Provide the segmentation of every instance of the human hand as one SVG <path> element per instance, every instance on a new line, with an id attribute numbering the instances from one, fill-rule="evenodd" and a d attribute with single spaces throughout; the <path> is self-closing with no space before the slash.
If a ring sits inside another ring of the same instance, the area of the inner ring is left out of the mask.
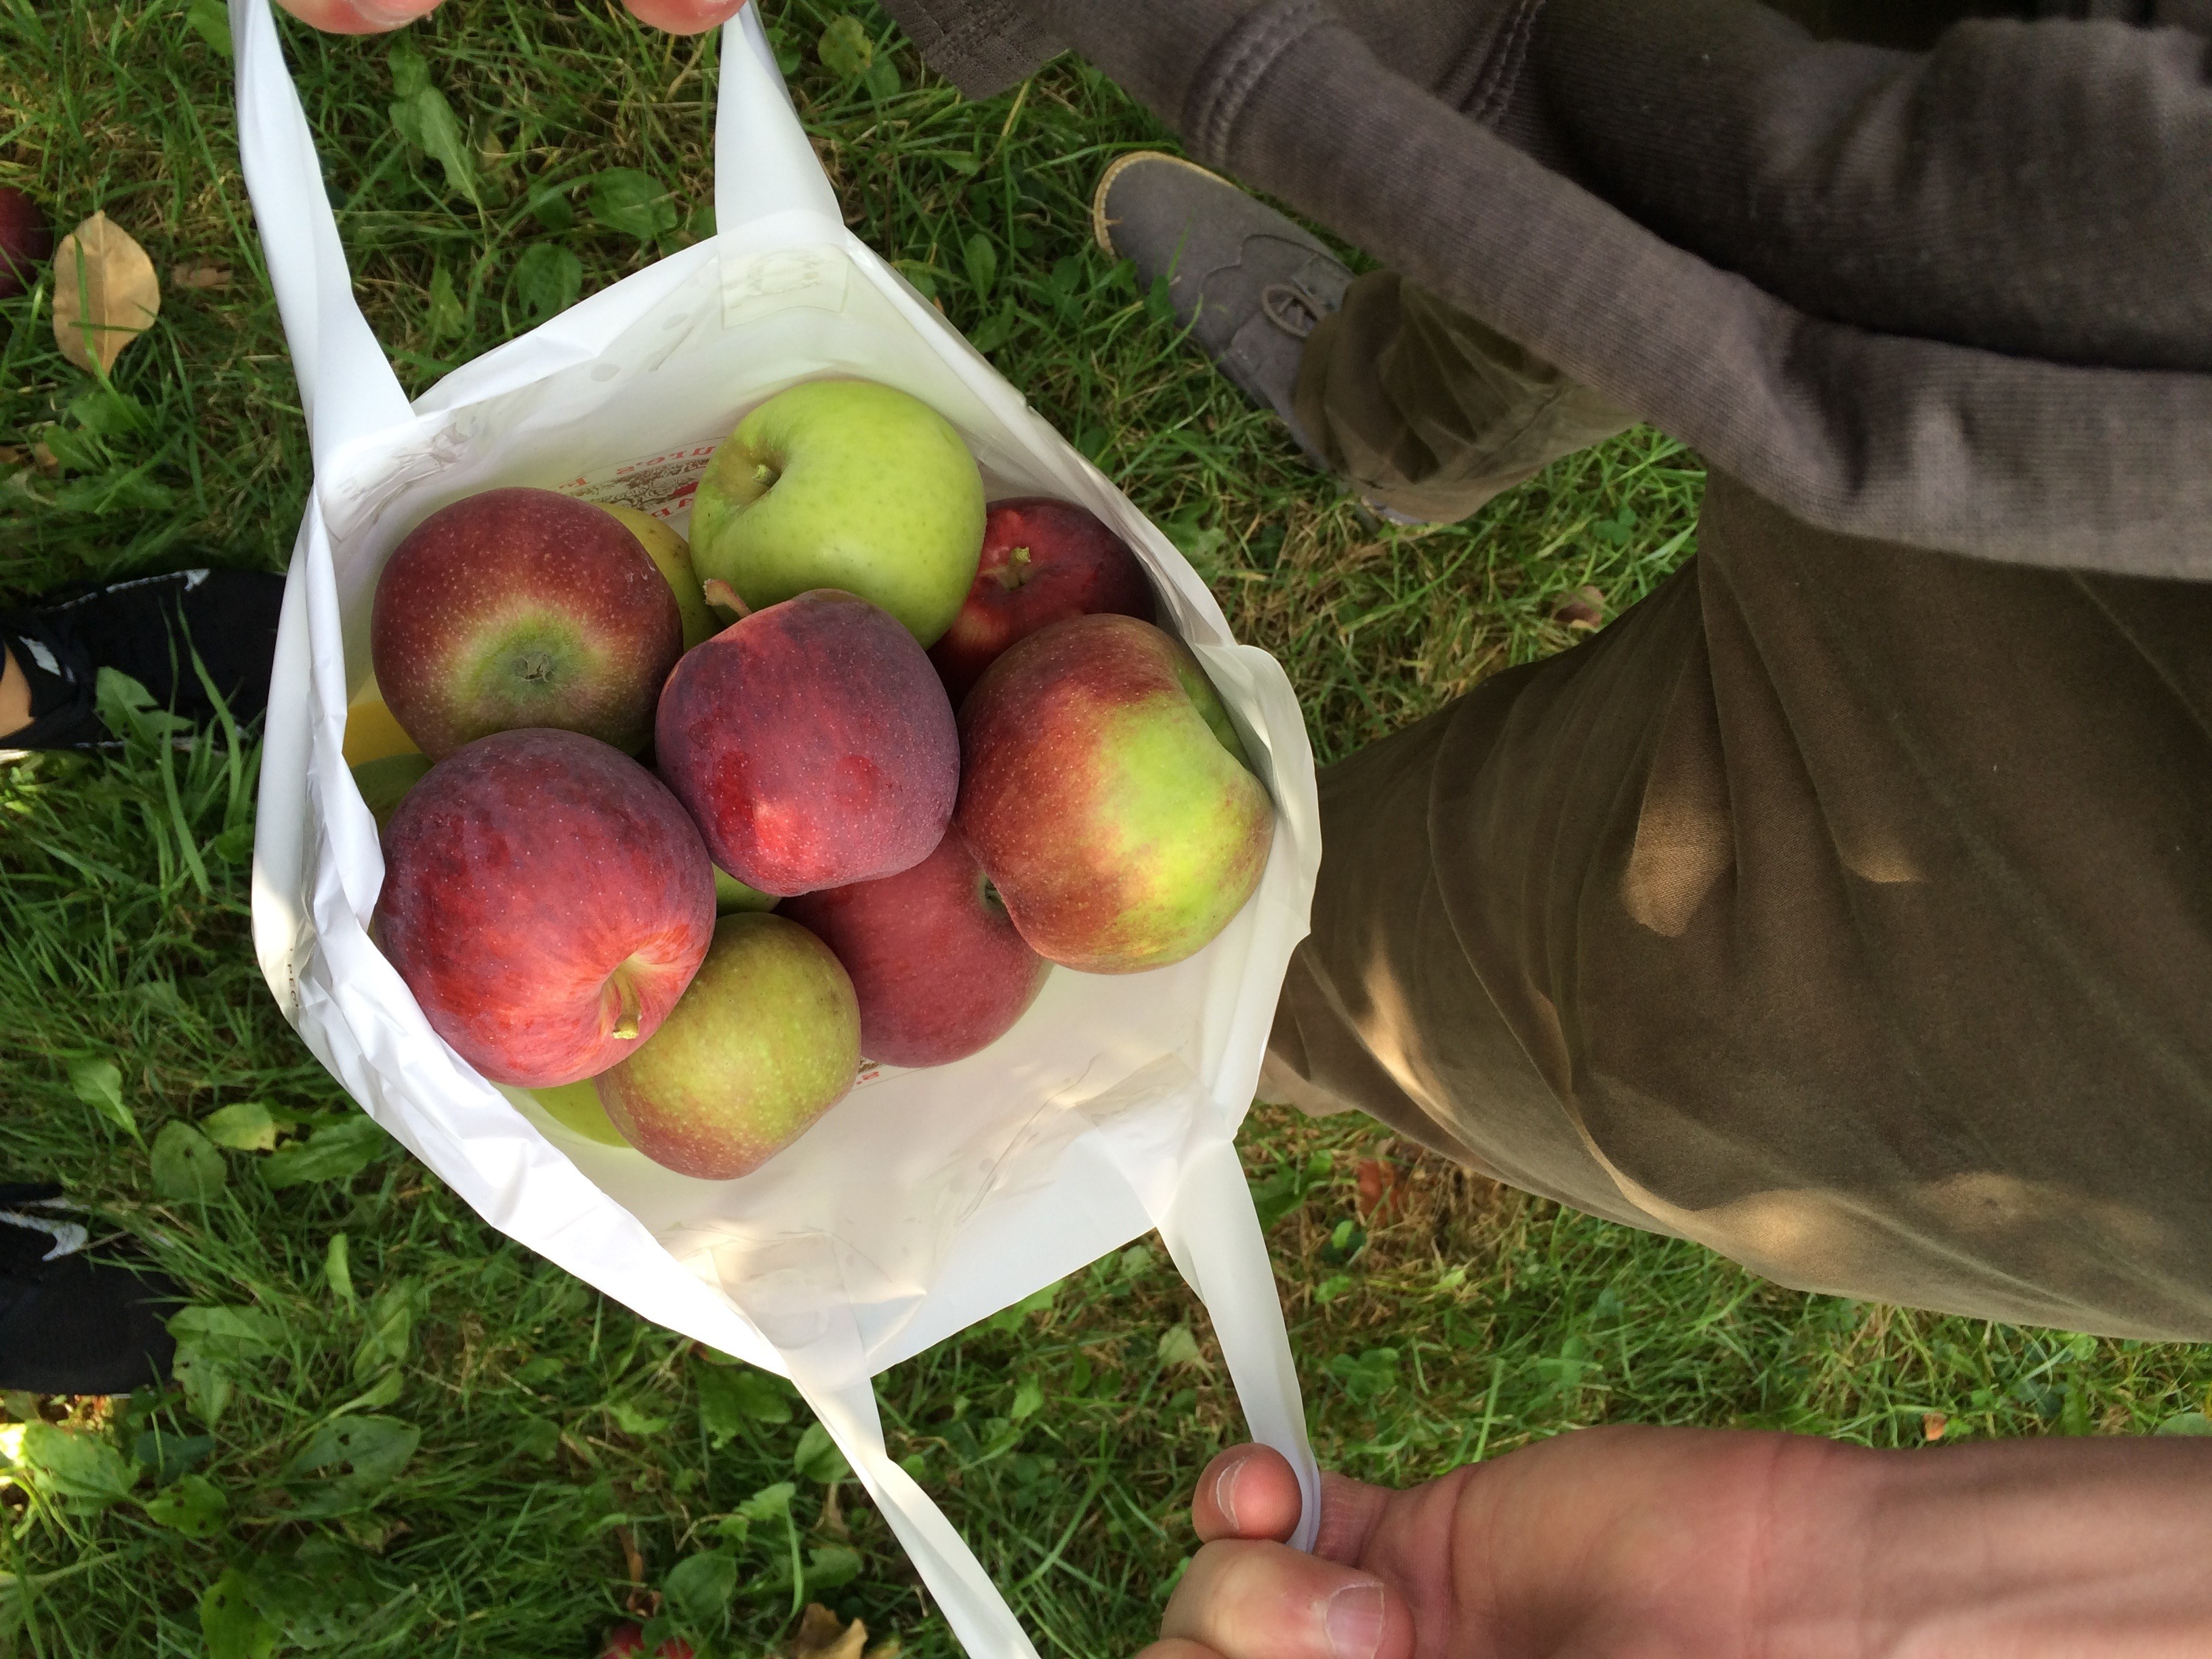
<path id="1" fill-rule="evenodd" d="M 334 33 L 358 34 L 384 33 L 399 28 L 434 11 L 441 0 L 276 0 L 284 9 L 313 27 Z M 629 10 L 643 23 L 678 35 L 697 34 L 725 22 L 742 9 L 744 0 L 624 0 Z"/>
<path id="2" fill-rule="evenodd" d="M 1170 1601 L 1160 1640 L 1139 1659 L 1599 1659 L 1681 1655 L 1726 1659 L 1757 1653 L 1811 1659 L 1908 1650 L 1968 1659 L 2097 1653 L 2104 1659 L 2212 1652 L 2212 1443 L 2165 1439 L 1987 1443 L 1908 1453 L 1873 1451 L 1804 1437 L 1736 1431 L 1623 1427 L 1578 1431 L 1401 1492 L 1324 1475 L 1320 1534 L 1311 1557 L 1285 1546 L 1300 1510 L 1295 1476 L 1279 1454 L 1251 1445 L 1221 1454 L 1200 1476 L 1193 1515 L 1202 1546 Z"/>

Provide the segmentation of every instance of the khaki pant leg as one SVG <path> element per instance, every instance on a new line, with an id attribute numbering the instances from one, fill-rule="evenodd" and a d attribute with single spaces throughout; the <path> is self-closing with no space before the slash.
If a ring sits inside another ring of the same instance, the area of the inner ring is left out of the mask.
<path id="1" fill-rule="evenodd" d="M 2212 1338 L 2212 586 L 2078 576 L 1908 550 L 1815 532 L 1715 476 L 1694 565 L 1584 647 L 1492 681 L 1445 712 L 1325 773 L 1322 889 L 1278 1018 L 1271 1073 L 1304 1085 L 1310 1103 L 1358 1104 L 1520 1184 L 1595 1212 L 1698 1239 L 1785 1284 L 1982 1316 L 2141 1337 Z"/>
<path id="2" fill-rule="evenodd" d="M 1317 325 L 1302 356 L 1295 403 L 1299 422 L 1328 465 L 1370 501 L 1415 519 L 1442 523 L 1461 520 L 1562 456 L 1613 436 L 1634 422 L 1631 416 L 1498 333 L 1387 271 L 1355 278 L 1340 308 Z"/>

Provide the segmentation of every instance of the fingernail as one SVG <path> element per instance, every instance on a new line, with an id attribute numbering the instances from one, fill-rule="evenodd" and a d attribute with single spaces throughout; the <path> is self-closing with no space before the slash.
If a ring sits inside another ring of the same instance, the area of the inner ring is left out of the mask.
<path id="1" fill-rule="evenodd" d="M 1334 1659 L 1374 1659 L 1384 1629 L 1385 1608 L 1383 1588 L 1378 1582 L 1351 1584 L 1333 1594 L 1325 1610 L 1325 1627 Z"/>
<path id="2" fill-rule="evenodd" d="M 1236 1475 L 1245 1460 L 1241 1458 L 1226 1464 L 1217 1476 L 1212 1495 L 1218 1509 L 1232 1534 L 1239 1531 L 1232 1495 Z"/>

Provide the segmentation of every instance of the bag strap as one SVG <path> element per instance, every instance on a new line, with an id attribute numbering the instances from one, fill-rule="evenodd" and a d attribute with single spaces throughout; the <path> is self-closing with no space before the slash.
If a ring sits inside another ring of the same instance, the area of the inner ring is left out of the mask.
<path id="1" fill-rule="evenodd" d="M 410 419 L 408 400 L 358 306 L 307 123 L 277 36 L 270 0 L 230 0 L 241 164 L 294 364 L 319 471 L 346 444 Z"/>
<path id="2" fill-rule="evenodd" d="M 788 215 L 804 240 L 841 244 L 845 234 L 842 208 L 798 116 L 758 14 L 758 4 L 749 4 L 723 28 L 720 44 L 720 86 L 716 125 L 714 204 L 718 236 L 726 256 Z"/>

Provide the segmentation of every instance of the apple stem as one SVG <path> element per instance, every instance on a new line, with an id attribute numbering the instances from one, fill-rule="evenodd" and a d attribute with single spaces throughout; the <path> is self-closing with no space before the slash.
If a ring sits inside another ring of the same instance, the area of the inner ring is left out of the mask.
<path id="1" fill-rule="evenodd" d="M 775 468 L 766 463 L 761 463 L 756 466 L 753 476 L 753 482 L 764 492 L 778 481 L 780 475 Z"/>
<path id="2" fill-rule="evenodd" d="M 621 1007 L 621 1015 L 611 1034 L 620 1041 L 635 1041 L 641 1032 L 641 1010 L 635 990 L 628 977 L 618 974 L 615 981 Z"/>
<path id="3" fill-rule="evenodd" d="M 1031 550 L 1026 546 L 1017 546 L 1009 550 L 1006 563 L 994 574 L 995 579 L 1005 590 L 1012 592 L 1024 585 L 1033 574 L 1029 568 L 1032 558 Z"/>
<path id="4" fill-rule="evenodd" d="M 750 609 L 730 584 L 720 578 L 709 578 L 702 583 L 703 596 L 708 603 L 732 611 L 742 619 L 751 614 Z"/>

